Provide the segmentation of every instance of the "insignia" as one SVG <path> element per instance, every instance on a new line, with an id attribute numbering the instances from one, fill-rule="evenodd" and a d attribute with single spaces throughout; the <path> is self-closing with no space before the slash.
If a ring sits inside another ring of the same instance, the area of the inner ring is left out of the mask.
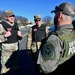
<path id="1" fill-rule="evenodd" d="M 46 43 L 42 48 L 41 50 L 42 56 L 43 58 L 47 60 L 51 60 L 55 57 L 55 53 L 54 46 L 51 44 L 50 43 Z"/>
<path id="2" fill-rule="evenodd" d="M 37 29 L 34 29 L 34 31 L 37 31 Z"/>
<path id="3" fill-rule="evenodd" d="M 12 29 L 11 28 L 7 28 L 8 31 L 12 31 Z"/>

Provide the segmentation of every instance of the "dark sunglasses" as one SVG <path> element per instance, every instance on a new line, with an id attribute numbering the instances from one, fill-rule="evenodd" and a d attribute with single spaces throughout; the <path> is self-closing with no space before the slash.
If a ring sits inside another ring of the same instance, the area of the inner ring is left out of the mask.
<path id="1" fill-rule="evenodd" d="M 8 16 L 11 17 L 15 17 L 15 15 L 10 15 L 12 16 Z"/>
<path id="2" fill-rule="evenodd" d="M 39 19 L 38 21 L 36 18 L 35 22 L 40 21 L 42 20 Z"/>

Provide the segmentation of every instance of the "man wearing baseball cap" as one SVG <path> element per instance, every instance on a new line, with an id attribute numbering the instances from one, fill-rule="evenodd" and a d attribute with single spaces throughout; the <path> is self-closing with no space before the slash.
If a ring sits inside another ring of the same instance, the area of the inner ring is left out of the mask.
<path id="1" fill-rule="evenodd" d="M 66 65 L 61 67 L 58 65 L 61 65 L 65 63 L 69 63 L 68 62 L 67 60 L 71 60 L 70 59 L 75 53 L 75 42 L 74 44 L 75 40 L 75 31 L 73 31 L 72 19 L 74 18 L 75 14 L 75 9 L 74 5 L 69 2 L 64 2 L 62 3 L 58 6 L 55 7 L 55 10 L 51 11 L 51 13 L 55 13 L 54 20 L 54 24 L 57 28 L 57 30 L 55 32 L 51 33 L 50 34 L 47 38 L 47 39 L 44 45 L 42 46 L 41 47 L 41 51 L 39 52 L 38 61 L 37 63 L 41 65 L 40 66 L 42 70 L 44 73 L 44 74 L 48 75 L 46 74 L 53 75 L 62 75 L 60 74 L 65 75 L 73 75 L 73 71 L 72 73 L 73 70 L 71 70 L 70 65 L 66 64 Z M 67 72 L 65 68 L 69 69 L 67 70 Z M 74 63 L 73 61 L 72 63 Z M 71 66 L 72 68 L 72 65 Z"/>
<path id="2" fill-rule="evenodd" d="M 5 16 L 11 17 L 9 16 L 15 16 L 13 11 L 9 10 L 8 9 L 5 13 Z"/>
<path id="3" fill-rule="evenodd" d="M 0 22 L 0 39 L 1 47 L 0 45 L 1 49 L 0 47 L 1 51 L 1 66 L 2 64 L 1 74 L 5 73 L 11 69 L 11 68 L 6 66 L 6 64 L 8 60 L 13 53 L 13 52 L 18 50 L 18 40 L 22 38 L 22 36 L 21 31 L 20 31 L 18 26 L 16 22 L 15 24 L 15 16 L 13 12 L 14 11 L 8 10 L 6 11 L 5 12 L 5 21 Z M 14 67 L 13 63 L 14 61 L 16 64 L 15 60 L 12 62 L 11 60 L 12 64 L 13 67 L 12 68 L 13 71 Z M 16 60 L 16 55 L 15 58 Z"/>
<path id="4" fill-rule="evenodd" d="M 27 46 L 26 44 L 27 48 L 28 49 L 32 50 L 32 54 L 33 58 L 32 56 L 35 67 L 36 75 L 39 75 L 37 71 L 38 71 L 37 67 L 36 63 L 37 65 L 36 61 L 37 62 L 38 49 L 39 50 L 41 44 L 41 40 L 47 36 L 49 31 L 48 28 L 48 26 L 43 24 L 42 23 L 42 19 L 40 15 L 39 14 L 35 15 L 34 14 L 34 19 L 35 25 L 31 27 L 28 33 L 28 34 L 27 38 L 28 36 L 27 41 Z"/>

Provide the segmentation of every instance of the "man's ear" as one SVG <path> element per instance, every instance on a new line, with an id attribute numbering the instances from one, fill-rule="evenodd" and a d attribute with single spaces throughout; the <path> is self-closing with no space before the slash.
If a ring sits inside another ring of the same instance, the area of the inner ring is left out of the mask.
<path id="1" fill-rule="evenodd" d="M 63 14 L 61 13 L 63 12 L 59 12 L 59 18 L 61 19 Z"/>
<path id="2" fill-rule="evenodd" d="M 8 17 L 4 16 L 5 19 L 8 19 L 6 18 Z"/>
<path id="3" fill-rule="evenodd" d="M 63 14 L 61 13 L 63 12 L 59 12 L 59 19 L 61 19 Z"/>

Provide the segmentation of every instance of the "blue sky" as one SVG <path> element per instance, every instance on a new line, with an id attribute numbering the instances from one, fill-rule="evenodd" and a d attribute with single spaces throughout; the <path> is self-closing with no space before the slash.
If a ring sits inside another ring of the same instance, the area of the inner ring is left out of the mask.
<path id="1" fill-rule="evenodd" d="M 22 16 L 27 18 L 31 21 L 35 21 L 34 20 L 33 16 L 36 14 L 40 14 L 42 18 L 46 16 L 51 16 L 53 19 L 54 15 L 55 14 L 51 13 L 51 9 L 52 11 L 54 9 L 56 5 L 58 5 L 63 2 L 68 2 L 66 1 L 70 2 L 75 5 L 75 1 L 73 0 L 0 0 L 0 10 L 4 11 L 2 10 L 6 11 L 7 10 L 13 10 L 15 14 L 15 15 Z"/>

